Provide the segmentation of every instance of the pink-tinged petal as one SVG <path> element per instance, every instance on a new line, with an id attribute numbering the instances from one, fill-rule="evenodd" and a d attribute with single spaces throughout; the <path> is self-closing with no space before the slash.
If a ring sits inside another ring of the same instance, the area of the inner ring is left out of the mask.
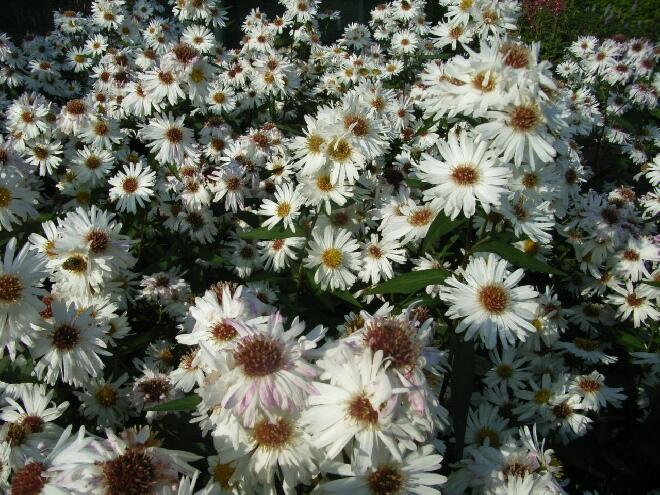
<path id="1" fill-rule="evenodd" d="M 246 390 L 244 395 L 237 407 L 236 414 L 242 414 L 253 402 L 256 391 L 256 384 L 252 383 L 248 389 Z"/>
<path id="2" fill-rule="evenodd" d="M 278 404 L 275 395 L 274 384 L 273 386 L 272 380 L 266 379 L 268 380 L 262 380 L 260 387 L 260 399 L 262 404 L 268 408 L 277 406 Z"/>

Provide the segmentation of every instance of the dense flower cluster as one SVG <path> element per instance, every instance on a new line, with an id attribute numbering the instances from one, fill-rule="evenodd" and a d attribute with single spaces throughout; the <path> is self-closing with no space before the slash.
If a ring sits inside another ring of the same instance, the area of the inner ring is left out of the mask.
<path id="1" fill-rule="evenodd" d="M 439 23 L 427 21 L 425 0 L 395 0 L 374 8 L 368 25 L 351 23 L 337 40 L 324 40 L 323 28 L 339 14 L 323 11 L 319 0 L 279 0 L 282 14 L 272 18 L 255 8 L 243 22 L 240 47 L 227 49 L 218 41 L 229 16 L 218 0 L 93 0 L 90 13 L 55 12 L 55 31 L 14 42 L 0 33 L 0 233 L 5 253 L 0 269 L 0 471 L 0 489 L 13 494 L 194 495 L 302 493 L 411 494 L 559 494 L 571 489 L 555 449 L 587 434 L 601 413 L 635 396 L 643 420 L 660 379 L 657 331 L 660 259 L 655 220 L 660 210 L 660 132 L 648 115 L 657 108 L 659 49 L 651 41 L 578 38 L 556 70 L 540 56 L 539 43 L 526 44 L 514 34 L 522 5 L 514 0 L 439 0 L 444 13 Z M 623 358 L 639 369 L 634 391 L 611 385 L 606 372 Z M 631 176 L 606 169 L 603 145 L 613 144 Z"/>

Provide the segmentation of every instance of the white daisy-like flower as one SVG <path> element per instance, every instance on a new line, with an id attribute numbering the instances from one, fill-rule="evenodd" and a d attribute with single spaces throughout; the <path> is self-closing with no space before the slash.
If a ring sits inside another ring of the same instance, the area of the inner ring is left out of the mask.
<path id="1" fill-rule="evenodd" d="M 62 161 L 61 155 L 62 153 L 62 144 L 58 141 L 50 141 L 43 139 L 35 142 L 30 146 L 26 161 L 34 166 L 38 167 L 39 175 L 43 176 L 52 174 L 58 167 Z"/>
<path id="2" fill-rule="evenodd" d="M 395 460 L 401 461 L 401 453 L 410 443 L 410 435 L 415 433 L 413 428 L 407 429 L 397 423 L 396 408 L 398 401 L 386 372 L 387 363 L 383 361 L 383 351 L 372 352 L 368 348 L 359 353 L 355 353 L 344 347 L 332 355 L 326 357 L 318 363 L 324 372 L 321 378 L 327 378 L 328 383 L 315 381 L 314 385 L 319 393 L 309 397 L 308 407 L 303 413 L 303 420 L 312 436 L 314 445 L 323 452 L 327 459 L 333 459 L 346 448 L 359 467 L 371 465 L 373 453 L 385 448 Z"/>
<path id="3" fill-rule="evenodd" d="M 271 229 L 281 221 L 286 229 L 295 230 L 294 222 L 300 214 L 300 207 L 304 204 L 304 199 L 298 189 L 294 189 L 293 185 L 289 184 L 284 184 L 276 186 L 275 197 L 275 201 L 268 199 L 264 199 L 259 214 L 270 217 L 261 224 Z"/>
<path id="4" fill-rule="evenodd" d="M 341 182 L 332 182 L 330 172 L 325 167 L 320 169 L 315 173 L 311 175 L 306 175 L 302 177 L 301 191 L 305 196 L 309 204 L 319 209 L 323 208 L 328 215 L 332 210 L 332 203 L 341 206 L 345 204 L 348 198 L 352 196 L 352 187 Z"/>
<path id="5" fill-rule="evenodd" d="M 289 237 L 259 242 L 259 251 L 263 261 L 266 270 L 271 270 L 279 272 L 290 266 L 292 262 L 298 259 L 298 254 L 295 252 L 302 247 L 305 242 L 305 237 Z"/>
<path id="6" fill-rule="evenodd" d="M 323 483 L 320 488 L 321 493 L 349 493 L 357 495 L 392 494 L 399 494 L 440 495 L 441 491 L 437 488 L 446 483 L 447 478 L 437 473 L 441 466 L 442 456 L 436 453 L 434 446 L 427 444 L 408 454 L 399 461 L 393 460 L 386 450 L 375 454 L 376 459 L 372 466 L 349 465 L 333 462 L 324 467 L 324 471 L 344 477 Z"/>
<path id="7" fill-rule="evenodd" d="M 512 157 L 516 166 L 520 166 L 525 159 L 533 167 L 552 161 L 557 152 L 552 145 L 554 139 L 548 131 L 546 113 L 548 109 L 537 102 L 530 99 L 522 98 L 510 104 L 502 110 L 490 110 L 485 114 L 491 121 L 477 126 L 476 131 L 486 138 L 493 140 L 493 145 L 501 150 L 503 161 L 509 161 Z"/>
<path id="8" fill-rule="evenodd" d="M 128 415 L 128 409 L 129 405 L 128 394 L 129 389 L 124 385 L 128 378 L 128 374 L 124 374 L 116 379 L 109 378 L 109 379 L 100 378 L 96 380 L 92 380 L 86 383 L 84 392 L 75 391 L 74 393 L 81 403 L 81 412 L 86 417 L 95 420 L 99 428 L 104 427 L 115 427 L 121 425 Z"/>
<path id="9" fill-rule="evenodd" d="M 612 388 L 605 385 L 605 376 L 597 371 L 593 371 L 587 375 L 582 375 L 575 377 L 569 385 L 568 391 L 582 397 L 582 405 L 585 409 L 598 411 L 600 409 L 606 407 L 609 403 L 614 407 L 621 407 L 621 402 L 628 397 L 622 393 L 623 388 Z"/>
<path id="10" fill-rule="evenodd" d="M 94 205 L 88 209 L 80 207 L 66 216 L 61 222 L 59 230 L 60 236 L 57 242 L 57 250 L 66 251 L 82 250 L 87 249 L 89 255 L 98 263 L 107 266 L 107 271 L 116 270 L 122 270 L 134 264 L 135 260 L 128 251 L 133 242 L 126 236 L 121 234 L 122 224 L 114 220 L 114 214 L 99 209 Z"/>
<path id="11" fill-rule="evenodd" d="M 121 211 L 127 211 L 133 213 L 137 212 L 137 206 L 142 207 L 148 202 L 153 193 L 152 187 L 154 186 L 157 174 L 148 167 L 143 167 L 142 162 L 128 164 L 124 166 L 123 170 L 108 181 L 111 186 L 110 193 L 110 199 L 117 202 L 117 208 Z"/>
<path id="12" fill-rule="evenodd" d="M 660 313 L 653 301 L 654 292 L 652 287 L 642 284 L 635 287 L 630 281 L 627 281 L 625 286 L 613 285 L 612 288 L 615 293 L 607 297 L 606 302 L 617 307 L 617 316 L 620 320 L 625 321 L 632 318 L 634 328 L 638 328 L 649 319 L 653 321 L 660 319 Z"/>
<path id="13" fill-rule="evenodd" d="M 376 284 L 382 279 L 387 280 L 392 278 L 394 274 L 392 263 L 403 264 L 406 260 L 405 251 L 396 239 L 385 236 L 379 240 L 378 234 L 371 234 L 369 242 L 364 242 L 362 246 L 362 255 L 363 265 L 358 275 L 363 282 L 367 282 L 371 284 Z"/>
<path id="14" fill-rule="evenodd" d="M 514 429 L 509 426 L 509 421 L 499 414 L 499 408 L 487 402 L 482 402 L 477 409 L 471 409 L 467 419 L 467 426 L 465 436 L 465 441 L 469 448 L 477 448 L 485 445 L 495 448 L 499 448 L 514 433 Z"/>
<path id="15" fill-rule="evenodd" d="M 151 369 L 144 363 L 140 363 L 142 370 L 142 375 L 137 379 L 133 385 L 131 396 L 133 406 L 139 411 L 143 411 L 145 407 L 150 407 L 176 399 L 180 395 L 180 391 L 176 390 L 173 386 L 168 375 Z M 150 420 L 159 413 L 150 410 L 146 415 Z"/>
<path id="16" fill-rule="evenodd" d="M 92 308 L 79 311 L 76 305 L 55 301 L 51 305 L 52 317 L 48 321 L 42 320 L 33 323 L 34 328 L 38 330 L 35 339 L 35 344 L 30 350 L 37 361 L 35 367 L 35 373 L 49 384 L 53 384 L 59 379 L 65 383 L 80 386 L 88 379 L 96 377 L 105 366 L 99 355 L 112 355 L 105 350 L 106 346 L 103 336 L 109 329 L 108 324 L 102 325 L 92 315 Z"/>
<path id="17" fill-rule="evenodd" d="M 37 192 L 31 190 L 17 174 L 7 173 L 0 174 L 0 224 L 2 228 L 9 231 L 13 230 L 12 224 L 19 224 L 28 217 L 36 217 L 38 213 L 34 206 L 37 204 L 39 196 Z"/>
<path id="18" fill-rule="evenodd" d="M 88 183 L 93 187 L 105 183 L 105 177 L 112 167 L 114 160 L 114 156 L 110 151 L 93 147 L 85 146 L 83 149 L 78 151 L 76 156 L 72 161 L 76 175 L 76 178 L 82 182 Z"/>
<path id="19" fill-rule="evenodd" d="M 356 280 L 355 272 L 359 270 L 361 263 L 359 256 L 359 245 L 348 230 L 340 229 L 335 230 L 331 226 L 326 226 L 324 230 L 315 229 L 312 233 L 308 254 L 304 265 L 309 268 L 317 268 L 314 275 L 314 280 L 324 289 L 328 287 L 332 290 L 350 288 Z"/>
<path id="20" fill-rule="evenodd" d="M 239 417 L 244 425 L 254 426 L 259 414 L 271 417 L 274 411 L 287 411 L 292 413 L 301 410 L 309 394 L 318 393 L 310 381 L 317 375 L 316 368 L 307 362 L 302 355 L 301 345 L 295 339 L 301 335 L 306 325 L 295 318 L 290 329 L 285 331 L 282 317 L 278 312 L 269 317 L 267 325 L 251 326 L 233 319 L 233 326 L 238 335 L 230 349 L 233 358 L 231 370 L 221 377 L 228 387 L 221 401 L 223 407 L 230 409 Z"/>
<path id="21" fill-rule="evenodd" d="M 196 471 L 189 463 L 198 460 L 199 456 L 183 451 L 165 449 L 159 446 L 160 442 L 155 438 L 154 433 L 147 425 L 138 429 L 132 428 L 124 431 L 118 436 L 110 430 L 106 430 L 107 440 L 93 442 L 90 448 L 85 451 L 87 465 L 83 473 L 84 493 L 95 495 L 105 495 L 110 493 L 176 495 L 179 474 L 193 475 Z"/>
<path id="22" fill-rule="evenodd" d="M 418 46 L 419 42 L 418 36 L 413 32 L 407 30 L 403 30 L 395 33 L 392 38 L 392 49 L 394 53 L 408 55 L 414 53 Z"/>
<path id="23" fill-rule="evenodd" d="M 0 432 L 0 444 L 7 442 L 11 448 L 10 465 L 15 468 L 23 465 L 26 459 L 42 460 L 44 456 L 44 447 L 53 446 L 62 429 L 53 422 L 69 407 L 68 401 L 57 405 L 52 402 L 54 391 L 48 391 L 43 384 L 24 384 L 20 386 L 16 401 L 8 396 L 6 399 L 9 405 L 0 410 L 0 420 L 4 422 Z"/>
<path id="24" fill-rule="evenodd" d="M 42 287 L 42 283 L 47 274 L 45 268 L 45 261 L 39 254 L 29 252 L 29 244 L 25 244 L 16 255 L 17 240 L 13 237 L 7 244 L 4 257 L 0 266 L 0 355 L 7 349 L 12 359 L 15 357 L 17 344 L 21 343 L 29 348 L 33 344 L 31 323 L 40 319 L 40 313 L 45 307 L 38 297 L 47 294 Z"/>
<path id="25" fill-rule="evenodd" d="M 581 413 L 585 411 L 585 406 L 580 395 L 572 394 L 560 394 L 551 399 L 551 403 L 550 418 L 558 432 L 560 437 L 565 443 L 570 440 L 585 435 L 594 421 Z"/>
<path id="26" fill-rule="evenodd" d="M 477 200 L 487 214 L 493 206 L 499 206 L 500 196 L 508 191 L 506 186 L 511 174 L 508 168 L 496 166 L 497 160 L 493 153 L 488 149 L 485 141 L 474 141 L 465 131 L 458 136 L 455 132 L 450 132 L 447 142 L 440 140 L 437 145 L 443 160 L 437 159 L 425 153 L 418 167 L 421 171 L 419 178 L 435 187 L 424 190 L 424 200 L 431 203 L 453 219 L 462 211 L 466 217 L 474 216 Z"/>
<path id="27" fill-rule="evenodd" d="M 384 219 L 379 228 L 385 236 L 401 239 L 402 245 L 412 241 L 416 241 L 425 237 L 431 225 L 439 212 L 439 208 L 435 207 L 432 203 L 428 204 L 417 205 L 414 200 L 408 198 L 402 202 L 397 209 L 396 214 Z"/>
<path id="28" fill-rule="evenodd" d="M 165 99 L 172 105 L 176 104 L 178 100 L 185 98 L 185 93 L 180 83 L 180 79 L 174 71 L 167 68 L 158 68 L 146 71 L 140 78 L 142 87 L 146 93 L 150 94 L 154 101 L 158 103 Z"/>
<path id="29" fill-rule="evenodd" d="M 294 493 L 296 485 L 302 483 L 309 484 L 313 476 L 318 472 L 317 463 L 317 453 L 310 440 L 310 435 L 302 426 L 296 415 L 289 414 L 259 418 L 252 427 L 246 429 L 246 442 L 235 448 L 230 445 L 220 451 L 218 456 L 226 465 L 235 461 L 234 473 L 227 481 L 228 486 L 237 486 L 243 481 L 246 486 L 246 493 L 272 493 L 274 484 L 280 484 L 287 493 Z"/>
<path id="30" fill-rule="evenodd" d="M 156 160 L 162 164 L 182 162 L 186 156 L 196 156 L 196 151 L 193 147 L 193 131 L 184 125 L 185 115 L 175 119 L 171 113 L 167 115 L 161 115 L 150 120 L 148 125 L 144 126 L 140 131 L 141 135 L 147 141 L 147 145 L 155 154 Z"/>
<path id="31" fill-rule="evenodd" d="M 175 339 L 185 345 L 192 346 L 199 345 L 202 341 L 207 345 L 202 348 L 199 361 L 205 364 L 206 350 L 210 349 L 214 356 L 230 346 L 239 335 L 234 323 L 235 320 L 239 320 L 249 322 L 255 315 L 243 294 L 244 286 L 233 287 L 229 285 L 217 285 L 205 292 L 203 297 L 196 297 L 189 310 L 190 316 L 195 320 L 191 332 L 179 334 Z"/>
<path id="32" fill-rule="evenodd" d="M 515 344 L 516 340 L 526 340 L 528 334 L 536 331 L 532 323 L 535 317 L 537 293 L 532 286 L 516 286 L 524 275 L 524 269 L 509 272 L 507 261 L 492 253 L 485 257 L 473 257 L 466 268 L 460 270 L 445 281 L 441 296 L 450 306 L 446 314 L 452 319 L 460 319 L 456 327 L 458 333 L 465 332 L 465 340 L 471 340 L 478 334 L 488 349 L 493 349 L 499 339 L 505 348 Z"/>

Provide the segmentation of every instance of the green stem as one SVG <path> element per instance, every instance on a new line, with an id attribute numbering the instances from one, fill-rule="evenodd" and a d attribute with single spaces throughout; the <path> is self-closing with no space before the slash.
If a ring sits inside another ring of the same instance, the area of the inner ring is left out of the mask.
<path id="1" fill-rule="evenodd" d="M 302 278 L 304 266 L 304 259 L 308 244 L 315 226 L 319 217 L 319 209 L 315 213 L 315 214 L 308 233 L 305 238 L 305 242 L 301 251 L 301 257 L 297 277 L 297 289 L 299 293 L 300 291 L 302 282 Z"/>

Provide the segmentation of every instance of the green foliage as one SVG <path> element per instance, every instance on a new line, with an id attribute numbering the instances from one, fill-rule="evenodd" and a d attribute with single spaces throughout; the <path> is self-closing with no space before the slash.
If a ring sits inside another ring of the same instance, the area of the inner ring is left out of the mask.
<path id="1" fill-rule="evenodd" d="M 201 401 L 200 397 L 196 395 L 192 395 L 177 399 L 160 404 L 144 408 L 149 411 L 162 412 L 187 411 L 195 410 L 195 408 Z"/>
<path id="2" fill-rule="evenodd" d="M 519 25 L 520 33 L 525 41 L 530 42 L 537 40 L 541 42 L 541 56 L 556 63 L 562 59 L 566 47 L 581 35 L 593 35 L 599 37 L 608 37 L 618 35 L 629 37 L 644 37 L 655 39 L 657 35 L 657 26 L 660 21 L 657 2 L 653 0 L 595 0 L 591 1 L 575 0 L 565 0 L 566 8 L 558 16 L 546 11 L 535 12 L 523 18 Z"/>
<path id="3" fill-rule="evenodd" d="M 449 274 L 448 270 L 440 269 L 431 269 L 409 272 L 377 285 L 365 291 L 365 294 L 413 294 L 420 290 L 424 289 L 428 286 L 442 283 Z"/>

